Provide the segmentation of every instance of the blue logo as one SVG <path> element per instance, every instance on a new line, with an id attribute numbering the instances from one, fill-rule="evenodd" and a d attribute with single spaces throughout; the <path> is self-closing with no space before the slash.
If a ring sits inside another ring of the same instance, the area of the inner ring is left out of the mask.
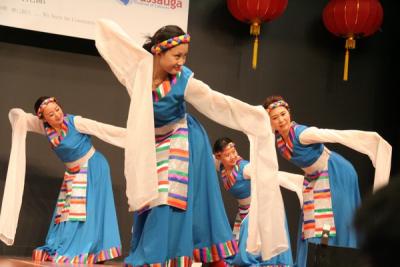
<path id="1" fill-rule="evenodd" d="M 125 5 L 129 4 L 130 0 L 119 0 Z"/>

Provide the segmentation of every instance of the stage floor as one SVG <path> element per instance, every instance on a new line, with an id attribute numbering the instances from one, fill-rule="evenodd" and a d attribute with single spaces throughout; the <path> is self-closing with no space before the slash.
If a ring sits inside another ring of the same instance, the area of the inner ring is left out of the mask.
<path id="1" fill-rule="evenodd" d="M 81 267 L 96 266 L 101 267 L 99 266 L 110 267 L 122 267 L 124 263 L 120 262 L 106 262 L 103 264 L 60 264 L 48 262 L 35 262 L 33 261 L 29 258 L 7 257 L 1 256 L 0 259 L 0 267 L 59 267 L 57 266 L 64 267 Z"/>

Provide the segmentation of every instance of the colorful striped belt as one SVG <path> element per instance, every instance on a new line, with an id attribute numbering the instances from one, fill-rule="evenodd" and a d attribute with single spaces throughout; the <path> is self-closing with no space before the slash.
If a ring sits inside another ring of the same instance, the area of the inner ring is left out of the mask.
<path id="1" fill-rule="evenodd" d="M 336 236 L 336 231 L 333 212 L 328 169 L 329 150 L 325 149 L 319 159 L 312 165 L 303 169 L 308 171 L 304 179 L 303 188 L 303 222 L 302 229 L 303 239 L 318 237 L 322 237 L 323 230 L 329 230 L 329 237 Z"/>
<path id="2" fill-rule="evenodd" d="M 146 207 L 139 212 L 140 213 L 153 207 L 160 205 L 169 205 L 184 210 L 187 208 L 187 196 L 189 177 L 189 146 L 187 121 L 186 116 L 177 122 L 155 129 L 157 169 L 158 179 L 158 198 L 154 200 Z"/>
<path id="3" fill-rule="evenodd" d="M 86 221 L 87 176 L 87 170 L 88 162 L 95 152 L 94 146 L 81 158 L 73 162 L 64 163 L 67 168 L 64 174 L 64 178 L 58 198 L 57 203 L 55 221 L 56 224 L 66 221 Z"/>

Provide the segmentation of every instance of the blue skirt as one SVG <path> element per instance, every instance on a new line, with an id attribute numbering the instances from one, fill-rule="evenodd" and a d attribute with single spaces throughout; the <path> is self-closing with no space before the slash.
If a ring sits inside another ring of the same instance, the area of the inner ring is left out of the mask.
<path id="1" fill-rule="evenodd" d="M 34 250 L 33 257 L 36 260 L 48 260 L 60 263 L 92 263 L 99 262 L 114 258 L 121 255 L 121 245 L 117 220 L 114 202 L 109 166 L 104 156 L 100 152 L 95 152 L 88 162 L 86 210 L 86 221 L 67 221 L 56 224 L 54 223 L 56 212 L 54 212 L 49 231 L 48 232 L 45 245 Z"/>
<path id="2" fill-rule="evenodd" d="M 345 247 L 352 248 L 357 248 L 357 238 L 354 226 L 353 225 L 353 217 L 357 209 L 361 203 L 358 181 L 358 176 L 352 164 L 340 155 L 332 151 L 328 163 L 328 171 L 332 202 L 332 206 L 334 214 L 334 218 L 336 230 L 336 237 L 330 237 L 328 242 L 329 246 Z M 302 226 L 303 216 L 301 213 L 297 243 L 297 255 L 296 266 L 302 267 L 306 267 L 308 242 L 316 244 L 320 244 L 320 238 L 312 238 L 304 240 L 302 238 Z"/>
<path id="3" fill-rule="evenodd" d="M 293 266 L 293 262 L 291 248 L 284 252 L 274 257 L 267 261 L 263 261 L 260 255 L 255 255 L 250 253 L 246 251 L 246 247 L 248 235 L 248 216 L 242 222 L 240 227 L 239 244 L 239 252 L 232 257 L 226 259 L 225 262 L 230 265 L 241 266 Z M 286 224 L 286 231 L 288 234 L 288 229 Z M 289 241 L 289 235 L 287 235 Z"/>
<path id="4" fill-rule="evenodd" d="M 196 119 L 188 115 L 187 117 L 189 141 L 189 174 L 187 207 L 185 211 L 166 205 L 157 206 L 140 214 L 134 213 L 134 223 L 133 234 L 129 256 L 125 260 L 126 266 L 141 266 L 147 264 L 166 264 L 174 266 L 189 266 L 193 261 L 212 262 L 231 256 L 236 253 L 237 249 L 225 211 L 222 199 L 213 157 L 208 137 L 204 129 Z"/>

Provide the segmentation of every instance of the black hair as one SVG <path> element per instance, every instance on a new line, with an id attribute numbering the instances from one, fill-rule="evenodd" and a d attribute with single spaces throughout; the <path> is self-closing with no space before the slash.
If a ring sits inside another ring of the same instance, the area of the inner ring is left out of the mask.
<path id="1" fill-rule="evenodd" d="M 175 25 L 167 25 L 157 30 L 153 36 L 147 36 L 147 39 L 143 46 L 144 49 L 151 53 L 151 48 L 155 45 L 161 42 L 176 36 L 184 35 L 185 33 L 179 26 Z"/>
<path id="2" fill-rule="evenodd" d="M 221 137 L 216 140 L 213 147 L 213 153 L 215 153 L 222 152 L 228 144 L 233 142 L 230 138 L 226 137 Z"/>
<path id="3" fill-rule="evenodd" d="M 34 107 L 34 109 L 36 115 L 38 111 L 40 107 L 40 106 L 46 98 L 47 99 L 51 97 L 48 96 L 43 96 L 39 97 L 35 102 Z"/>

